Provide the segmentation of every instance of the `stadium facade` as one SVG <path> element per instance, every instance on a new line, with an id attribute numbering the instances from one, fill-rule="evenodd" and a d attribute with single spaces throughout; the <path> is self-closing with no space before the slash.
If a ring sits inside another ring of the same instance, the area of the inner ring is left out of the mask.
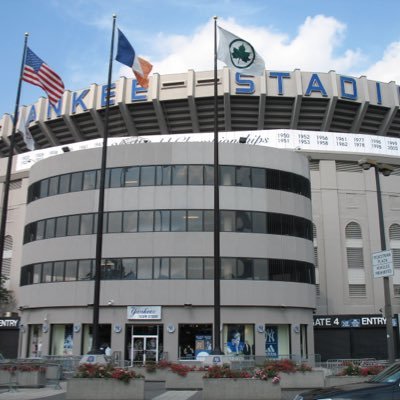
<path id="1" fill-rule="evenodd" d="M 396 350 L 398 339 L 397 317 L 400 310 L 400 182 L 398 177 L 400 136 L 399 87 L 393 82 L 385 83 L 329 73 L 265 71 L 264 77 L 243 76 L 227 68 L 218 71 L 218 124 L 220 133 L 221 207 L 221 336 L 225 352 L 243 353 L 243 342 L 248 341 L 254 355 L 335 358 L 387 357 L 382 277 L 374 279 L 371 254 L 380 250 L 379 220 L 374 172 L 362 170 L 357 161 L 365 157 L 394 166 L 392 175 L 380 178 L 386 240 L 394 255 L 395 274 L 390 280 Z M 167 355 L 172 360 L 209 350 L 213 332 L 212 245 L 212 133 L 214 120 L 213 71 L 152 76 L 149 91 L 138 86 L 136 80 L 121 78 L 112 86 L 109 131 L 110 138 L 107 178 L 100 317 L 101 340 L 128 361 Z M 13 313 L 0 327 L 0 337 L 18 344 L 18 356 L 81 354 L 90 349 L 97 200 L 106 87 L 93 84 L 88 89 L 66 93 L 55 108 L 43 98 L 33 105 L 21 108 L 20 132 L 27 123 L 39 150 L 27 153 L 21 134 L 17 133 L 17 154 L 14 159 L 8 215 L 4 271 L 17 301 L 3 311 L 19 313 L 19 330 L 12 326 Z M 0 152 L 7 157 L 12 117 L 4 115 L 0 121 Z M 4 182 L 6 161 L 0 163 Z"/>

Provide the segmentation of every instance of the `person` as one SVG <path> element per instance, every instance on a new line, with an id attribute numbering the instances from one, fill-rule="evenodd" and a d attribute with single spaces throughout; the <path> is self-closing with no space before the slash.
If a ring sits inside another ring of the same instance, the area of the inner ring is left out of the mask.
<path id="1" fill-rule="evenodd" d="M 232 353 L 239 354 L 241 351 L 241 336 L 240 332 L 236 331 L 232 334 L 231 340 L 227 345 L 227 349 L 228 353 Z"/>
<path id="2" fill-rule="evenodd" d="M 250 346 L 248 341 L 246 339 L 243 349 L 243 353 L 246 357 L 247 356 L 251 355 L 252 351 L 251 353 L 251 346 Z"/>
<path id="3" fill-rule="evenodd" d="M 192 346 L 188 345 L 186 347 L 185 345 L 184 351 L 184 353 L 183 351 L 185 357 L 188 358 L 189 358 L 193 357 L 194 353 L 194 350 L 190 347 Z"/>

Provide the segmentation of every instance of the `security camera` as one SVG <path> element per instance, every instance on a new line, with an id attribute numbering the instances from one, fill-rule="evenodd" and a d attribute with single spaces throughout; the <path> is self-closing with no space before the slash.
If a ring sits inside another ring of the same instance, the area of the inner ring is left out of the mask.
<path id="1" fill-rule="evenodd" d="M 365 170 L 369 170 L 374 164 L 372 161 L 366 158 L 364 158 L 358 161 L 358 165 L 363 169 Z"/>
<path id="2" fill-rule="evenodd" d="M 390 176 L 394 169 L 393 167 L 387 164 L 380 164 L 379 167 L 379 171 L 385 176 Z"/>

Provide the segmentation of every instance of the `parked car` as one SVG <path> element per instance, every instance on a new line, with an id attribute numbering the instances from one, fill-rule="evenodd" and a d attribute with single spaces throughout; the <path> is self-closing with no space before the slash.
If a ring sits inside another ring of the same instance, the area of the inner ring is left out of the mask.
<path id="1" fill-rule="evenodd" d="M 377 375 L 363 383 L 342 385 L 311 390 L 297 395 L 293 400 L 328 400 L 332 399 L 349 400 L 400 400 L 400 362 L 394 364 L 387 368 Z"/>

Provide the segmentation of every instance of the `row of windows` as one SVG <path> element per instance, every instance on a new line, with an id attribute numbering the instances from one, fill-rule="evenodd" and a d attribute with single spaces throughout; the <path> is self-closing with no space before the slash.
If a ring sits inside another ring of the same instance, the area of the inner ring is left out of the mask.
<path id="1" fill-rule="evenodd" d="M 105 187 L 110 188 L 145 186 L 184 185 L 213 185 L 214 170 L 212 165 L 162 165 L 160 166 L 139 166 L 110 168 L 106 170 Z M 288 172 L 270 169 L 242 166 L 220 166 L 220 185 L 229 186 L 238 186 L 262 188 L 280 190 L 296 193 L 311 198 L 310 181 L 303 176 Z M 44 179 L 29 186 L 28 193 L 28 202 L 54 195 L 80 191 L 98 189 L 100 181 L 100 170 L 90 170 L 88 171 L 78 172 L 60 175 Z"/>
<path id="2" fill-rule="evenodd" d="M 214 267 L 213 258 L 189 257 L 161 257 L 159 258 L 116 258 L 103 260 L 101 270 L 101 280 L 149 280 L 172 279 L 214 279 Z M 310 263 L 293 260 L 248 258 L 221 258 L 221 279 L 289 281 L 315 284 L 314 266 Z M 21 286 L 42 283 L 93 280 L 95 273 L 95 259 L 85 259 L 83 260 L 73 260 L 38 263 L 21 267 Z"/>
<path id="3" fill-rule="evenodd" d="M 104 233 L 160 232 L 213 232 L 214 220 L 212 210 L 144 210 L 140 211 L 117 211 L 104 213 Z M 286 214 L 231 210 L 221 210 L 220 215 L 220 231 L 225 232 L 241 232 L 286 235 L 312 240 L 312 222 L 301 217 Z M 88 213 L 56 217 L 38 221 L 26 225 L 24 235 L 24 243 L 28 243 L 33 241 L 58 237 L 93 234 L 97 233 L 97 213 Z"/>

